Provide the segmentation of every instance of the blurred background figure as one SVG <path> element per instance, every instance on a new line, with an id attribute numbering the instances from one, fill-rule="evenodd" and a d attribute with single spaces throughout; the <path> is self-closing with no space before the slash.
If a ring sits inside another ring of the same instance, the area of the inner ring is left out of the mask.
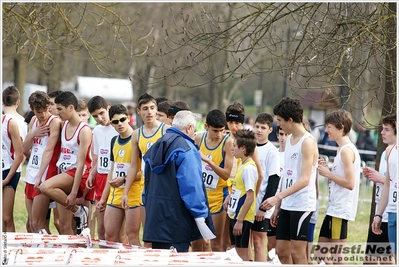
<path id="1" fill-rule="evenodd" d="M 133 106 L 131 105 L 127 105 L 129 124 L 133 129 L 136 129 L 137 127 L 137 123 L 136 114 Z"/>

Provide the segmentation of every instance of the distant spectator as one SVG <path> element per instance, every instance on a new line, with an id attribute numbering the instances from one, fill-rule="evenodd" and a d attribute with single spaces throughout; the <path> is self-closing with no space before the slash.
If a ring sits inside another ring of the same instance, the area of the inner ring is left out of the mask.
<path id="1" fill-rule="evenodd" d="M 314 120 L 310 119 L 309 120 L 310 131 L 312 135 L 316 140 L 318 142 L 320 138 L 320 131 L 316 126 L 316 124 Z"/>
<path id="2" fill-rule="evenodd" d="M 201 117 L 201 119 L 197 121 L 196 130 L 194 131 L 199 132 L 204 131 L 205 129 L 206 114 L 202 114 Z"/>
<path id="3" fill-rule="evenodd" d="M 128 117 L 129 120 L 128 123 L 131 127 L 135 129 L 137 125 L 137 123 L 135 111 L 133 106 L 131 105 L 127 105 Z"/>
<path id="4" fill-rule="evenodd" d="M 278 126 L 276 120 L 274 120 L 273 124 L 273 128 L 271 133 L 269 135 L 269 141 L 274 142 L 278 142 L 278 138 L 277 137 L 278 133 L 277 126 Z"/>
<path id="5" fill-rule="evenodd" d="M 325 131 L 325 127 L 323 127 L 320 131 L 320 139 L 318 143 L 318 144 L 322 145 L 338 147 L 337 143 L 336 142 L 329 139 L 328 135 Z M 322 154 L 328 156 L 328 157 L 333 156 L 335 157 L 337 153 L 337 150 L 332 149 L 322 148 L 319 147 L 319 154 Z"/>
<path id="6" fill-rule="evenodd" d="M 27 112 L 26 111 L 24 118 L 25 118 L 25 122 L 29 125 L 30 122 L 34 115 L 35 115 L 33 111 L 32 110 Z"/>
<path id="7" fill-rule="evenodd" d="M 352 127 L 349 133 L 349 138 L 353 144 L 356 144 L 357 139 L 357 135 L 354 129 Z"/>
<path id="8" fill-rule="evenodd" d="M 368 129 L 364 131 L 362 138 L 358 144 L 359 144 L 358 149 L 369 151 L 376 151 L 377 147 L 377 145 L 374 139 L 371 135 L 370 130 L 369 131 Z M 360 150 L 361 159 L 366 162 L 369 161 L 374 161 L 376 157 L 375 155 L 369 154 L 363 154 Z"/>
<path id="9" fill-rule="evenodd" d="M 362 125 L 359 124 L 355 129 L 357 136 L 356 142 L 355 144 L 358 149 L 362 149 L 360 147 L 364 146 L 361 144 L 363 140 L 365 129 Z"/>
<path id="10" fill-rule="evenodd" d="M 253 118 L 249 117 L 246 117 L 245 120 L 243 127 L 244 129 L 253 130 Z"/>

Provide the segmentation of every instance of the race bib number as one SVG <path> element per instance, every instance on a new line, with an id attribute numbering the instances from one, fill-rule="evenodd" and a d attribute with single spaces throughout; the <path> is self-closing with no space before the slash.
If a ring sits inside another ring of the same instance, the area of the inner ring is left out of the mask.
<path id="1" fill-rule="evenodd" d="M 285 175 L 283 179 L 282 189 L 284 190 L 292 186 L 292 185 L 296 179 L 296 177 L 294 175 L 294 171 L 289 169 L 287 169 Z"/>
<path id="2" fill-rule="evenodd" d="M 9 158 L 2 158 L 2 168 L 3 170 L 7 170 L 11 168 L 11 163 Z"/>
<path id="3" fill-rule="evenodd" d="M 229 203 L 228 205 L 228 209 L 227 213 L 230 214 L 235 214 L 241 194 L 241 190 L 233 189 L 231 194 L 230 197 Z"/>
<path id="4" fill-rule="evenodd" d="M 375 199 L 376 202 L 378 203 L 380 199 L 382 191 L 383 184 L 379 183 L 376 183 Z"/>
<path id="5" fill-rule="evenodd" d="M 126 177 L 127 175 L 128 169 L 130 165 L 130 163 L 120 163 L 115 162 L 114 165 L 114 167 L 112 175 L 113 179 L 121 177 Z M 125 183 L 124 183 L 118 188 L 123 188 L 125 187 Z"/>
<path id="6" fill-rule="evenodd" d="M 3 143 L 2 146 L 2 170 L 6 170 L 10 169 L 12 164 L 11 159 L 12 158 L 7 157 L 8 153 Z"/>
<path id="7" fill-rule="evenodd" d="M 397 202 L 397 194 L 396 183 L 394 188 L 390 188 L 390 192 L 391 198 L 390 203 L 396 204 Z"/>
<path id="8" fill-rule="evenodd" d="M 108 149 L 100 149 L 98 156 L 98 162 L 97 169 L 99 173 L 108 173 L 110 170 L 110 150 Z"/>
<path id="9" fill-rule="evenodd" d="M 31 176 L 32 177 L 36 177 L 38 172 L 40 168 L 41 163 L 43 154 L 44 153 L 44 149 L 39 147 L 34 147 L 31 152 L 30 159 L 29 157 L 29 162 L 27 168 L 27 170 Z"/>
<path id="10" fill-rule="evenodd" d="M 215 190 L 217 186 L 219 179 L 219 177 L 207 163 L 203 162 L 202 163 L 202 176 L 205 187 L 208 190 Z"/>
<path id="11" fill-rule="evenodd" d="M 59 168 L 61 172 L 66 172 L 74 168 L 77 161 L 77 157 L 73 154 L 61 154 L 59 159 L 57 163 L 57 167 Z"/>

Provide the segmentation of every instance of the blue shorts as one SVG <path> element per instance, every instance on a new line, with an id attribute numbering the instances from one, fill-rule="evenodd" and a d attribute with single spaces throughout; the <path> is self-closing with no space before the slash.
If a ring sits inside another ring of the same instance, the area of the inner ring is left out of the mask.
<path id="1" fill-rule="evenodd" d="M 21 172 L 16 172 L 12 178 L 6 186 L 5 184 L 5 187 L 9 187 L 14 189 L 16 192 L 17 186 L 18 184 L 21 176 Z M 3 181 L 7 176 L 9 173 L 10 169 L 6 170 L 3 170 L 2 175 L 3 175 L 2 177 Z"/>
<path id="2" fill-rule="evenodd" d="M 315 225 L 317 224 L 313 223 L 310 223 L 309 226 L 308 241 L 309 242 L 313 242 L 314 238 L 314 233 Z"/>
<path id="3" fill-rule="evenodd" d="M 396 253 L 397 240 L 397 217 L 397 213 L 389 212 L 388 213 L 388 237 L 390 244 L 391 242 L 392 252 L 395 253 Z"/>

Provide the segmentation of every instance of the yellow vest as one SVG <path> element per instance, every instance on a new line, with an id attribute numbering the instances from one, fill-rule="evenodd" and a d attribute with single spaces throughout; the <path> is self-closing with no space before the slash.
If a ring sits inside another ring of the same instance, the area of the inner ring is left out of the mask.
<path id="1" fill-rule="evenodd" d="M 207 157 L 211 159 L 214 163 L 220 167 L 224 167 L 224 147 L 226 141 L 229 136 L 225 135 L 215 148 L 208 148 L 205 141 L 207 136 L 208 132 L 205 132 L 202 137 L 200 143 L 199 150 Z M 227 182 L 218 176 L 208 164 L 202 161 L 202 175 L 205 186 L 207 191 L 212 190 L 221 190 L 227 186 Z"/>
<path id="2" fill-rule="evenodd" d="M 251 160 L 244 164 L 239 166 L 237 170 L 235 178 L 233 182 L 232 188 L 232 192 L 230 195 L 230 200 L 229 205 L 228 214 L 231 219 L 237 219 L 246 198 L 246 188 L 242 178 L 242 173 L 245 167 L 251 165 L 256 167 L 255 161 Z M 254 199 L 247 213 L 243 220 L 252 222 L 254 221 L 255 213 L 256 195 L 255 191 L 257 182 L 257 178 L 254 184 Z"/>

